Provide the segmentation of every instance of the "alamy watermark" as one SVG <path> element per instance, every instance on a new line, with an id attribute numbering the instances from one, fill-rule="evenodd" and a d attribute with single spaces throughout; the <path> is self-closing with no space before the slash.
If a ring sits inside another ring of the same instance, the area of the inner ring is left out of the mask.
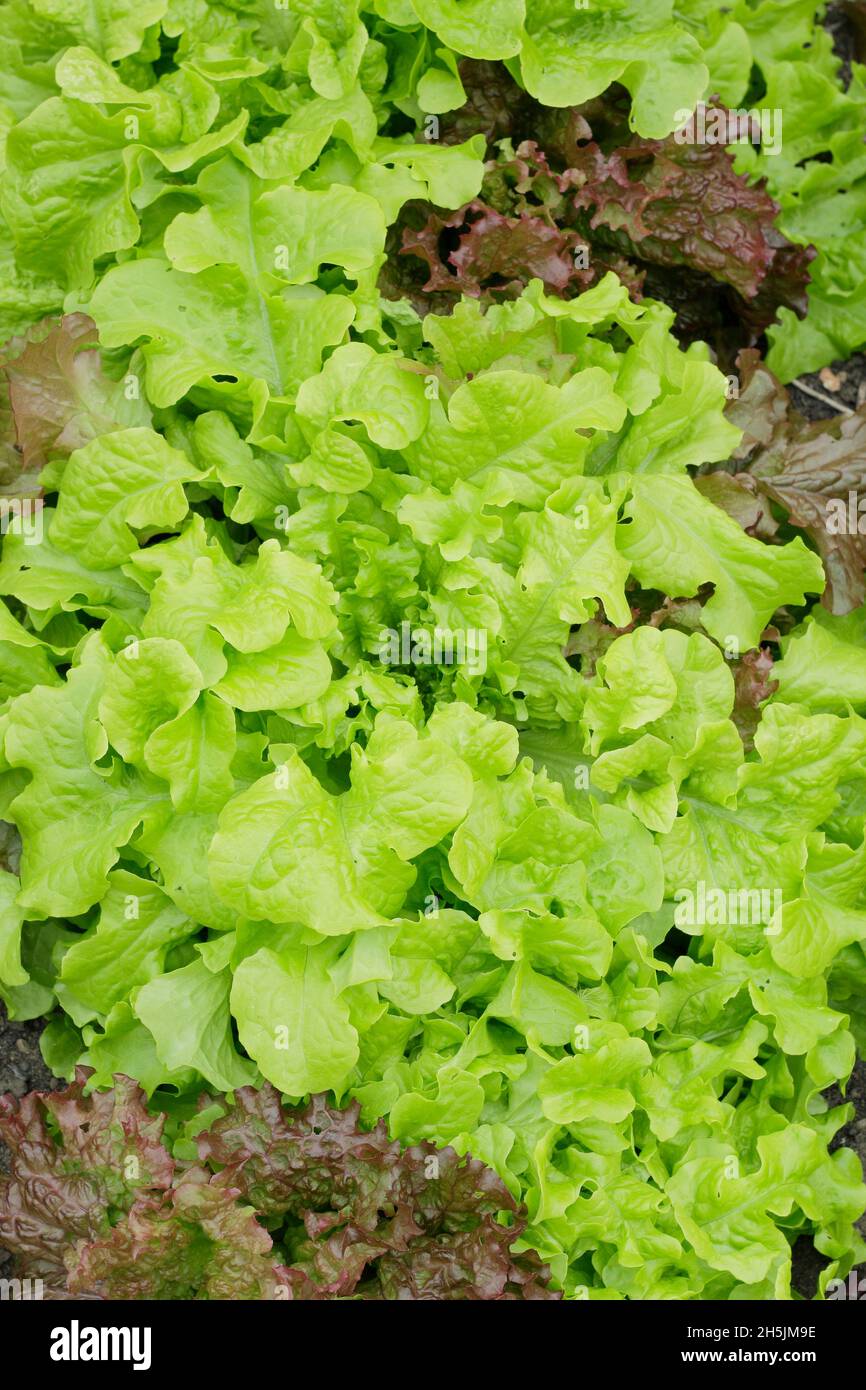
<path id="1" fill-rule="evenodd" d="M 39 544 L 43 537 L 43 498 L 0 497 L 0 535 L 12 534 L 22 536 L 24 544 Z"/>
<path id="2" fill-rule="evenodd" d="M 857 492 L 852 490 L 848 492 L 847 499 L 839 498 L 829 498 L 825 505 L 825 530 L 832 535 L 866 535 L 866 498 L 860 498 Z"/>
<path id="3" fill-rule="evenodd" d="M 479 628 L 452 629 L 436 626 L 432 630 L 415 626 L 404 620 L 398 628 L 385 628 L 380 632 L 378 642 L 378 657 L 382 664 L 398 666 L 419 665 L 454 665 L 465 667 L 471 675 L 483 675 L 487 668 L 487 631 Z"/>
<path id="4" fill-rule="evenodd" d="M 744 143 L 760 145 L 762 153 L 773 157 L 781 153 L 782 141 L 783 111 L 779 108 L 757 108 L 729 110 L 699 102 L 693 111 L 683 107 L 675 113 L 675 140 L 677 144 L 722 145 Z"/>
<path id="5" fill-rule="evenodd" d="M 778 928 L 771 925 L 780 913 L 783 902 L 782 892 L 780 888 L 730 889 L 711 887 L 699 880 L 694 889 L 677 889 L 674 894 L 675 903 L 674 924 L 680 928 L 710 925 L 767 925 L 768 934 L 777 934 Z"/>
<path id="6" fill-rule="evenodd" d="M 0 1301 L 42 1301 L 44 1297 L 44 1281 L 40 1278 L 32 1278 L 28 1277 L 23 1279 L 17 1278 L 0 1278 Z"/>
<path id="7" fill-rule="evenodd" d="M 858 1270 L 850 1270 L 846 1280 L 839 1278 L 833 1278 L 828 1281 L 825 1292 L 826 1299 L 835 1300 L 866 1301 L 866 1277 L 858 1277 Z"/>
<path id="8" fill-rule="evenodd" d="M 81 1326 L 77 1319 L 72 1319 L 70 1326 L 58 1326 L 51 1331 L 50 1360 L 57 1362 L 99 1361 L 130 1362 L 134 1371 L 147 1370 L 151 1365 L 152 1331 L 150 1327 L 128 1326 Z"/>

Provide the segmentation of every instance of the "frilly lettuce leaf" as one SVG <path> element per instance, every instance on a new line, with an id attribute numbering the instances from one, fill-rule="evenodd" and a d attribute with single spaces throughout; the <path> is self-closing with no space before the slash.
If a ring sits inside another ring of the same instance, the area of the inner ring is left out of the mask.
<path id="1" fill-rule="evenodd" d="M 705 88 L 708 76 L 699 44 L 674 18 L 669 0 L 658 0 L 650 6 L 637 6 L 625 0 L 606 5 L 603 13 L 577 8 L 565 0 L 540 5 L 533 0 L 499 0 L 494 4 L 458 4 L 451 0 L 412 0 L 415 13 L 440 40 L 460 54 L 480 59 L 515 59 L 526 90 L 548 106 L 577 105 L 598 94 L 615 81 L 620 81 L 632 94 L 634 124 L 643 135 L 662 136 L 672 127 L 674 111 L 680 106 L 691 106 Z"/>
<path id="2" fill-rule="evenodd" d="M 109 1094 L 92 1091 L 95 1075 L 83 1067 L 65 1093 L 33 1093 L 20 1104 L 5 1097 L 0 1112 L 0 1133 L 11 1151 L 11 1173 L 0 1181 L 4 1234 L 24 1277 L 39 1277 L 50 1299 L 346 1299 L 559 1299 L 536 1253 L 512 1254 L 510 1244 L 526 1227 L 526 1214 L 500 1178 L 480 1161 L 427 1143 L 406 1148 L 389 1139 L 383 1123 L 368 1131 L 360 1126 L 358 1105 L 339 1110 L 319 1094 L 301 1109 L 289 1110 L 270 1085 L 223 1096 L 187 1125 L 149 1116 L 141 1090 L 122 1074 Z"/>

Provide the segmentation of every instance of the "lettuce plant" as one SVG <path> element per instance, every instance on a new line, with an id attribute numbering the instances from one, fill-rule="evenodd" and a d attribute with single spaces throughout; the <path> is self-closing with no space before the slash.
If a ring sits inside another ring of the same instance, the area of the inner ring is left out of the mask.
<path id="1" fill-rule="evenodd" d="M 752 177 L 765 176 L 769 193 L 781 205 L 777 226 L 786 237 L 801 246 L 814 245 L 818 255 L 810 268 L 809 313 L 801 321 L 790 307 L 780 309 L 780 324 L 769 328 L 768 366 L 783 382 L 846 356 L 866 345 L 866 172 L 862 136 L 866 107 L 865 67 L 853 62 L 848 87 L 843 86 L 830 34 L 821 24 L 826 7 L 812 0 L 742 0 L 722 10 L 705 0 L 688 0 L 677 10 L 681 20 L 701 42 L 711 75 L 705 96 L 717 95 L 734 108 L 760 108 L 772 116 L 782 135 L 772 152 L 741 142 L 734 147 L 737 169 Z"/>
<path id="2" fill-rule="evenodd" d="M 728 416 L 743 429 L 743 437 L 729 466 L 738 470 L 731 479 L 711 471 L 698 485 L 748 526 L 760 526 L 766 535 L 775 535 L 781 522 L 810 536 L 823 561 L 828 580 L 821 601 L 831 612 L 844 616 L 861 607 L 866 598 L 864 532 L 859 502 L 863 492 L 866 457 L 866 414 L 862 409 L 828 420 L 807 423 L 791 406 L 788 394 L 754 352 L 745 352 L 740 360 L 742 392 L 728 407 Z"/>
<path id="3" fill-rule="evenodd" d="M 780 264 L 756 317 L 765 325 L 781 304 L 780 324 L 770 328 L 770 367 L 785 381 L 866 343 L 863 297 L 863 68 L 856 62 L 846 90 L 818 0 L 740 0 L 722 9 L 706 0 L 582 3 L 528 0 L 369 0 L 292 0 L 279 10 L 261 0 L 150 0 L 137 9 L 111 7 L 97 23 L 88 5 L 10 0 L 0 20 L 9 63 L 1 98 L 7 165 L 0 200 L 0 257 L 4 266 L 0 337 L 62 306 L 67 290 L 79 297 L 92 285 L 93 264 L 142 244 L 156 251 L 167 220 L 188 207 L 195 175 L 228 150 L 259 180 L 355 185 L 379 202 L 389 223 L 413 195 L 453 209 L 476 195 L 468 168 L 436 159 L 439 122 L 457 118 L 474 100 L 461 63 L 511 75 L 537 107 L 559 110 L 593 102 L 615 88 L 626 96 L 629 129 L 640 139 L 665 140 L 699 101 L 767 112 L 780 130 L 765 150 L 733 145 L 739 172 L 763 180 L 780 209 L 776 238 L 817 249 L 807 318 L 801 319 L 802 263 Z M 668 221 L 688 220 L 697 172 L 657 165 L 684 204 Z M 425 153 L 385 158 L 414 125 L 430 144 Z M 229 291 L 216 274 L 197 296 L 197 308 Z M 725 282 L 723 234 L 710 278 Z M 362 241 L 365 218 L 356 203 L 350 216 Z M 661 278 L 653 289 L 676 293 L 676 278 Z M 206 350 L 221 354 L 213 326 Z M 488 92 L 487 116 L 503 102 Z M 297 203 L 285 235 L 302 215 Z M 713 176 L 719 178 L 724 161 L 713 159 Z M 242 359 L 241 344 L 222 344 Z M 269 215 L 284 216 L 279 198 Z"/>
<path id="4" fill-rule="evenodd" d="M 60 1005 L 44 1044 L 54 1067 L 93 1066 L 97 1085 L 124 1071 L 150 1090 L 241 1087 L 263 1076 L 292 1098 L 321 1090 L 359 1099 L 366 1123 L 385 1113 L 395 1139 L 449 1143 L 488 1162 L 529 1206 L 528 1240 L 565 1283 L 635 1296 L 785 1295 L 791 1232 L 811 1230 L 837 1270 L 855 1257 L 849 1223 L 863 1202 L 853 1154 L 825 1150 L 846 1109 L 822 1113 L 817 1094 L 853 1061 L 844 984 L 862 956 L 862 847 L 836 818 L 841 792 L 866 759 L 862 719 L 827 690 L 828 709 L 772 697 L 744 756 L 729 658 L 754 649 L 773 614 L 823 587 L 820 563 L 799 537 L 781 544 L 758 540 L 701 493 L 687 470 L 727 454 L 740 436 L 724 417 L 724 379 L 696 348 L 684 355 L 669 336 L 670 310 L 633 303 L 612 278 L 566 304 L 533 284 L 518 301 L 484 311 L 470 301 L 423 324 L 427 343 L 413 360 L 348 341 L 300 388 L 292 421 L 309 452 L 282 453 L 243 441 L 227 413 L 212 409 L 100 432 L 78 448 L 51 447 L 56 506 L 43 508 L 43 538 L 7 535 L 2 568 L 11 674 L 4 724 L 5 813 L 22 835 L 20 879 L 5 873 L 4 996 L 22 1016 Z M 616 626 L 589 673 L 564 653 L 601 612 Z M 660 625 L 632 625 L 644 591 L 696 597 Z M 718 1193 L 718 1166 L 733 1156 L 743 1171 Z M 836 957 L 845 961 L 839 1000 L 832 992 Z M 97 431 L 104 412 L 90 412 L 77 428 Z M 725 892 L 707 914 L 706 886 Z M 459 639 L 437 657 L 435 635 Z M 695 937 L 685 954 L 670 933 Z"/>
<path id="5" fill-rule="evenodd" d="M 678 311 L 673 331 L 685 343 L 697 338 L 710 342 L 725 369 L 732 368 L 737 350 L 757 341 L 784 304 L 802 317 L 807 308 L 808 267 L 815 249 L 791 245 L 774 226 L 779 208 L 763 187 L 735 171 L 733 154 L 722 144 L 688 144 L 675 135 L 652 141 L 630 132 L 628 103 L 618 89 L 581 106 L 551 110 L 528 98 L 503 68 L 466 61 L 459 68 L 468 102 L 442 120 L 442 138 L 455 141 L 480 132 L 487 138 L 489 156 L 480 195 L 465 207 L 449 213 L 409 203 L 398 220 L 399 254 L 386 263 L 379 283 L 391 298 L 407 294 L 422 311 L 454 303 L 463 293 L 489 302 L 510 298 L 537 275 L 549 291 L 569 298 L 613 269 L 638 301 L 644 294 L 663 299 Z M 713 105 L 708 115 L 732 119 L 731 113 Z"/>
<path id="6" fill-rule="evenodd" d="M 755 317 L 761 329 L 768 326 L 769 367 L 784 382 L 866 346 L 866 176 L 862 137 L 866 108 L 864 67 L 855 61 L 845 84 L 829 32 L 821 25 L 827 7 L 818 0 L 739 0 L 721 7 L 709 0 L 683 0 L 672 14 L 662 6 L 640 7 L 640 20 L 628 4 L 563 5 L 561 14 L 544 6 L 543 79 L 537 76 L 526 48 L 507 64 L 527 92 L 547 107 L 572 107 L 601 96 L 612 82 L 628 88 L 631 130 L 654 141 L 669 135 L 699 100 L 764 113 L 774 126 L 774 138 L 761 148 L 741 139 L 729 147 L 739 173 L 762 180 L 779 209 L 775 234 L 803 248 L 815 247 L 816 259 L 810 271 L 809 313 L 803 316 L 796 292 L 803 289 L 800 265 L 779 266 L 774 302 L 766 293 Z M 667 297 L 687 316 L 690 300 L 697 300 L 709 334 L 720 311 L 718 298 L 694 284 L 688 297 L 677 296 L 677 277 L 654 277 L 651 292 Z M 458 111 L 461 105 L 459 89 L 425 87 L 426 111 Z M 641 81 L 652 85 L 652 115 L 644 104 L 645 88 L 634 83 L 633 46 L 655 48 Z M 678 221 L 688 219 L 691 198 L 687 180 L 676 190 L 683 198 L 682 210 L 672 208 L 665 222 L 676 237 Z M 488 44 L 461 47 L 454 37 L 446 39 L 458 53 L 484 59 L 504 56 Z M 724 245 L 722 238 L 710 276 L 719 281 Z M 587 80 L 574 80 L 585 53 L 591 66 Z M 741 308 L 730 296 L 722 302 L 725 317 Z M 673 17 L 677 35 L 659 28 L 663 17 Z M 712 198 L 707 195 L 695 221 L 708 217 Z M 442 38 L 445 32 L 431 13 L 425 20 Z M 709 146 L 702 149 L 705 163 L 722 149 Z M 715 180 L 723 176 L 723 161 L 712 161 Z M 687 257 L 691 243 L 687 234 L 678 250 Z M 847 10 L 856 26 L 858 11 L 854 5 Z M 534 28 L 528 3 L 527 33 Z M 778 325 L 770 321 L 779 304 Z M 683 45 L 684 34 L 698 49 Z"/>
<path id="7" fill-rule="evenodd" d="M 358 1127 L 358 1105 L 338 1110 L 316 1095 L 302 1111 L 287 1111 L 272 1088 L 243 1089 L 208 1108 L 191 1126 L 197 1138 L 169 1141 L 164 1118 L 148 1115 L 143 1094 L 128 1078 L 118 1076 L 113 1090 L 85 1095 L 85 1070 L 67 1091 L 29 1094 L 23 1102 L 0 1101 L 0 1135 L 11 1152 L 10 1176 L 0 1178 L 3 1244 L 16 1255 L 20 1277 L 38 1281 L 49 1299 L 242 1299 L 271 1301 L 303 1299 L 554 1300 L 561 1296 L 547 1287 L 548 1272 L 531 1253 L 512 1257 L 508 1245 L 526 1224 L 503 1182 L 482 1164 L 426 1143 L 406 1149 L 389 1140 L 382 1124 L 367 1132 Z M 172 1150 L 193 1150 L 180 1158 Z M 509 1227 L 496 1217 L 510 1215 Z"/>
<path id="8" fill-rule="evenodd" d="M 672 307 L 631 295 L 614 268 L 566 298 L 535 265 L 502 303 L 469 295 L 433 313 L 379 293 L 404 262 L 390 254 L 402 208 L 418 204 L 457 214 L 483 190 L 487 124 L 425 139 L 464 98 L 459 57 L 508 63 L 532 100 L 570 109 L 620 82 L 639 138 L 664 142 L 675 102 L 693 102 L 747 33 L 704 17 L 691 37 L 666 3 L 595 10 L 411 4 L 145 4 L 94 29 L 90 9 L 13 1 L 1 19 L 16 44 L 2 202 L 12 260 L 3 364 L 6 504 L 0 578 L 0 815 L 7 826 L 0 883 L 0 993 L 14 1018 L 49 1016 L 42 1049 L 58 1076 L 85 1065 L 93 1107 L 128 1104 L 120 1074 L 139 1082 L 155 1111 L 268 1083 L 294 1103 L 321 1092 L 357 1104 L 366 1142 L 447 1145 L 493 1169 L 529 1223 L 506 1232 L 515 1258 L 535 1249 L 569 1298 L 789 1298 L 791 1242 L 806 1233 L 828 1262 L 822 1281 L 846 1274 L 863 1249 L 853 1228 L 866 1196 L 854 1154 L 829 1146 L 850 1112 L 821 1093 L 849 1075 L 862 1033 L 866 884 L 862 828 L 866 749 L 858 611 L 841 614 L 832 555 L 782 496 L 779 466 L 756 448 L 705 343 L 678 344 Z M 281 1123 L 266 1087 L 202 1154 L 226 1170 L 149 1182 L 144 1208 L 110 1188 L 128 1221 L 75 1238 L 121 1242 L 166 1224 L 165 1242 L 199 1242 L 167 1210 L 212 1202 L 271 1279 L 269 1247 L 225 1172 L 240 1144 L 244 1174 L 259 1173 L 263 1130 Z M 312 1286 L 326 1282 L 331 1227 L 312 1222 L 288 1241 Z M 421 1288 L 376 1230 L 368 1235 L 389 1297 Z M 526 1291 L 490 1222 L 482 1243 L 499 1273 L 496 1296 Z M 135 1275 L 100 1244 L 78 1286 Z M 775 259 L 764 193 L 752 190 L 764 260 Z M 200 1270 L 169 1289 L 179 1297 L 211 1287 Z M 814 681 L 813 650 L 841 655 Z M 210 1292 L 237 1276 L 231 1248 Z M 835 615 L 814 605 L 832 578 Z"/>

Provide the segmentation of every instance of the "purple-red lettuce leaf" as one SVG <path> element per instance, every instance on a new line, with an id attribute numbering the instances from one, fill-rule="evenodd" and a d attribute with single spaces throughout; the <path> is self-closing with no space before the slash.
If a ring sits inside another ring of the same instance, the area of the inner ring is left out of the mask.
<path id="1" fill-rule="evenodd" d="M 734 459 L 739 471 L 732 483 L 773 504 L 792 527 L 804 531 L 822 558 L 828 582 L 821 601 L 833 613 L 844 614 L 861 605 L 866 597 L 866 539 L 859 529 L 859 515 L 850 516 L 852 500 L 863 496 L 866 485 L 866 408 L 830 419 L 809 422 L 792 407 L 788 393 L 754 352 L 744 352 L 739 360 L 740 394 L 728 407 L 729 418 L 745 432 Z M 713 497 L 742 522 L 741 504 L 729 505 L 730 486 L 725 484 L 726 496 Z M 698 482 L 704 492 L 717 486 L 709 473 Z"/>

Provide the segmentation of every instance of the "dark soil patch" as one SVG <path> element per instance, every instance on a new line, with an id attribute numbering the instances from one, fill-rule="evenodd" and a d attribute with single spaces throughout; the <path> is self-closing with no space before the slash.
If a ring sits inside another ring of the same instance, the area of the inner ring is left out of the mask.
<path id="1" fill-rule="evenodd" d="M 842 60 L 839 77 L 846 90 L 850 84 L 852 73 L 851 63 L 858 58 L 856 34 L 847 7 L 842 3 L 836 3 L 828 6 L 824 21 L 824 26 L 832 36 L 834 53 Z"/>
<path id="2" fill-rule="evenodd" d="M 63 1084 L 47 1068 L 42 1058 L 39 1046 L 39 1039 L 45 1020 L 37 1019 L 21 1023 L 8 1020 L 4 1008 L 0 1003 L 0 1095 L 10 1092 L 18 1098 L 31 1090 L 56 1089 Z"/>
<path id="3" fill-rule="evenodd" d="M 866 354 L 859 352 L 846 361 L 835 361 L 823 379 L 820 373 L 804 374 L 788 386 L 795 408 L 809 420 L 838 418 L 844 411 L 839 407 L 847 407 L 850 411 L 866 405 Z M 800 388 L 799 383 L 820 395 L 821 399 Z M 835 388 L 834 377 L 838 382 L 838 389 Z"/>

